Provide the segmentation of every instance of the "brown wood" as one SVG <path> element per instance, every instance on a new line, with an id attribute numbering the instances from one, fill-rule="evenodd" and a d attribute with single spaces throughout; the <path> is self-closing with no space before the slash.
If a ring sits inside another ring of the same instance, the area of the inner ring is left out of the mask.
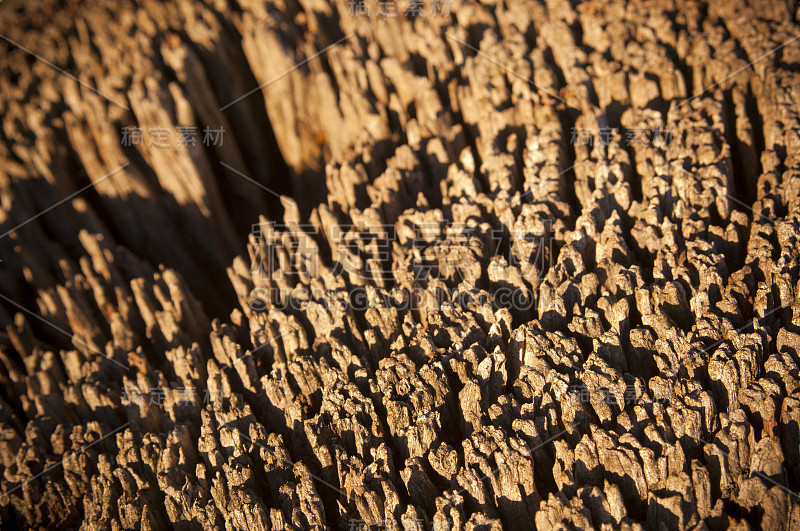
<path id="1" fill-rule="evenodd" d="M 414 3 L 392 3 L 398 16 L 381 14 L 382 3 L 369 3 L 370 15 L 353 14 L 347 2 L 292 1 L 8 0 L 0 6 L 0 322 L 0 519 L 4 528 L 165 529 L 568 529 L 800 528 L 800 172 L 800 35 L 791 3 L 760 0 L 425 2 L 416 18 L 405 13 Z M 194 130 L 194 146 L 180 140 Z"/>

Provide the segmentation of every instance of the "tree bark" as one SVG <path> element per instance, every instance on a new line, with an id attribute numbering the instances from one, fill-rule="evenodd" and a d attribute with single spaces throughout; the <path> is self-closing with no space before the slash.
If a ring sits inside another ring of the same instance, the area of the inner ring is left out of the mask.
<path id="1" fill-rule="evenodd" d="M 374 3 L 301 1 L 7 0 L 0 8 L 0 324 L 0 519 L 7 528 L 160 529 L 642 529 L 799 528 L 800 520 L 800 40 L 793 2 L 649 0 Z"/>

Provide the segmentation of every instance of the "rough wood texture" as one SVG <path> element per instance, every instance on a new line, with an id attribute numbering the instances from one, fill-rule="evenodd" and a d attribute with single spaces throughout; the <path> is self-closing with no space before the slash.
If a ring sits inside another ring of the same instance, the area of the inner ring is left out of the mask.
<path id="1" fill-rule="evenodd" d="M 426 2 L 417 17 L 401 2 L 391 18 L 370 2 L 370 15 L 354 15 L 346 1 L 37 0 L 0 5 L 0 323 L 0 516 L 3 528 L 162 529 L 442 529 L 800 529 L 800 35 L 791 2 L 759 0 L 674 0 Z M 196 127 L 194 146 L 180 135 Z"/>

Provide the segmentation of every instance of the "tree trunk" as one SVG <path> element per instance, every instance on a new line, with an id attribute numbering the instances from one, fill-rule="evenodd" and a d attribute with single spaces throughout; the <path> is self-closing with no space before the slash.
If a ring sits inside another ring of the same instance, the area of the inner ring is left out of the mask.
<path id="1" fill-rule="evenodd" d="M 0 321 L 0 518 L 4 528 L 161 529 L 378 529 L 756 528 L 797 529 L 800 525 L 800 52 L 795 1 L 588 0 L 372 2 L 173 0 L 6 0 L 0 7 Z"/>

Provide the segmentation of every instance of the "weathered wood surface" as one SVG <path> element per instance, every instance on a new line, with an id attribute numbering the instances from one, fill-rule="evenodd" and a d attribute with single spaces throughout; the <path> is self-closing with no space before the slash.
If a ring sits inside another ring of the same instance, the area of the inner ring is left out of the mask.
<path id="1" fill-rule="evenodd" d="M 353 14 L 347 1 L 104 0 L 95 2 L 41 0 L 0 5 L 0 296 L 0 516 L 3 528 L 165 529 L 410 529 L 731 528 L 798 529 L 800 520 L 800 36 L 789 2 L 759 0 L 687 1 L 516 0 L 478 3 L 424 3 L 420 16 L 384 15 L 370 2 L 370 16 Z M 180 145 L 178 128 L 197 127 L 196 145 Z M 143 142 L 127 146 L 123 129 L 141 128 Z M 223 130 L 220 141 L 204 142 L 204 129 Z"/>

